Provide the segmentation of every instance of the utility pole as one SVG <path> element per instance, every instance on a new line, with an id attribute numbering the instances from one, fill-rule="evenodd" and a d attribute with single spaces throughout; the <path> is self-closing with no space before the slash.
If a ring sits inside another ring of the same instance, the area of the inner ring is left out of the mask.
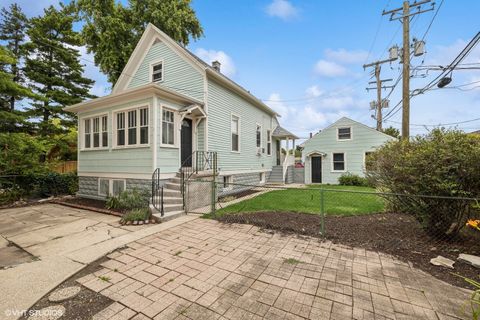
<path id="1" fill-rule="evenodd" d="M 377 61 L 369 64 L 365 64 L 363 67 L 365 68 L 373 66 L 375 67 L 374 74 L 376 81 L 369 82 L 369 84 L 376 84 L 376 88 L 366 88 L 367 91 L 375 89 L 377 90 L 377 101 L 371 102 L 371 109 L 375 110 L 375 118 L 377 123 L 376 128 L 377 131 L 382 131 L 382 109 L 388 106 L 388 101 L 382 100 L 382 96 L 381 89 L 393 88 L 390 86 L 383 86 L 384 82 L 392 81 L 394 79 L 386 79 L 382 80 L 380 77 L 381 68 L 381 64 L 393 61 L 396 59 L 387 59 L 385 60 Z"/>
<path id="2" fill-rule="evenodd" d="M 410 4 L 410 1 L 404 1 L 402 7 L 388 11 L 384 11 L 381 15 L 390 15 L 390 21 L 399 20 L 403 22 L 403 47 L 402 54 L 403 70 L 402 75 L 403 79 L 402 102 L 402 134 L 401 132 L 402 139 L 409 139 L 410 113 L 410 18 L 417 14 L 419 14 L 430 11 L 434 9 L 434 2 L 431 3 L 431 8 L 422 10 L 421 6 L 430 3 L 432 0 L 424 0 Z M 418 9 L 414 13 L 410 10 L 414 8 Z"/>

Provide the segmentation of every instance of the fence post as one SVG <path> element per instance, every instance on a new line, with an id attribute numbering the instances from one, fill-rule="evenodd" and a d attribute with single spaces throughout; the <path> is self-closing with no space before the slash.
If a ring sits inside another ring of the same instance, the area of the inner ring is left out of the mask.
<path id="1" fill-rule="evenodd" d="M 211 213 L 213 217 L 215 217 L 216 205 L 216 176 L 214 173 L 213 177 L 211 187 L 212 185 L 211 195 L 212 193 L 211 206 Z"/>
<path id="2" fill-rule="evenodd" d="M 323 235 L 325 235 L 325 209 L 324 205 L 325 199 L 324 193 L 325 193 L 324 189 L 320 189 L 320 206 L 321 222 L 320 233 Z"/>

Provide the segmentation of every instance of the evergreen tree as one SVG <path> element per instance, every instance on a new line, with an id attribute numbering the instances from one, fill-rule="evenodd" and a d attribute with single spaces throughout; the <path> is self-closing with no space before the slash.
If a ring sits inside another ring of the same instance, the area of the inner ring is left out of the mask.
<path id="1" fill-rule="evenodd" d="M 29 40 L 25 45 L 27 53 L 25 73 L 31 83 L 32 90 L 43 98 L 34 100 L 28 114 L 31 118 L 40 119 L 39 126 L 41 135 L 46 135 L 58 132 L 58 127 L 53 124 L 51 120 L 59 118 L 64 129 L 75 125 L 74 115 L 63 110 L 64 107 L 75 104 L 92 97 L 89 93 L 94 81 L 83 77 L 84 66 L 79 61 L 80 54 L 76 47 L 81 46 L 82 42 L 79 33 L 75 32 L 72 28 L 76 18 L 68 7 L 62 5 L 60 11 L 52 6 L 44 10 L 44 16 L 32 18 L 27 33 Z"/>
<path id="2" fill-rule="evenodd" d="M 23 58 L 23 52 L 22 47 L 25 37 L 26 24 L 28 20 L 18 4 L 12 3 L 8 9 L 4 7 L 0 13 L 0 40 L 2 40 L 7 48 L 13 56 L 12 62 L 8 64 L 9 68 L 2 69 L 3 72 L 9 72 L 12 76 L 12 81 L 18 84 L 25 82 L 19 65 Z M 2 91 L 0 98 L 1 107 L 7 109 L 8 107 L 11 111 L 15 110 L 15 102 L 21 98 L 20 96 L 11 95 L 6 97 Z"/>
<path id="3" fill-rule="evenodd" d="M 74 4 L 80 13 L 85 23 L 82 30 L 82 35 L 86 43 L 88 52 L 93 52 L 95 61 L 103 73 L 107 75 L 110 83 L 115 84 L 148 23 L 152 23 L 182 45 L 188 45 L 190 38 L 197 39 L 203 35 L 203 30 L 196 16 L 195 12 L 191 7 L 191 0 L 129 0 L 129 6 L 123 6 L 120 2 L 113 0 L 98 1 L 94 0 L 77 0 Z"/>

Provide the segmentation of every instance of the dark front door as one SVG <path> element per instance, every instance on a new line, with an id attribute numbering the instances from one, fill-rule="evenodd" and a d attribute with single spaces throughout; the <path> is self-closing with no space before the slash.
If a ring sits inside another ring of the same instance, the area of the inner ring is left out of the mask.
<path id="1" fill-rule="evenodd" d="M 280 140 L 276 140 L 276 164 L 277 166 L 281 164 L 280 161 L 281 163 L 281 142 Z"/>
<path id="2" fill-rule="evenodd" d="M 191 167 L 192 165 L 192 160 L 191 156 L 192 152 L 192 120 L 186 118 L 182 121 L 181 132 L 181 160 L 182 166 L 187 167 Z"/>
<path id="3" fill-rule="evenodd" d="M 321 174 L 322 170 L 322 166 L 321 157 L 319 156 L 315 157 L 312 157 L 311 160 L 311 169 L 312 179 L 312 183 L 320 183 L 322 182 L 322 178 Z"/>

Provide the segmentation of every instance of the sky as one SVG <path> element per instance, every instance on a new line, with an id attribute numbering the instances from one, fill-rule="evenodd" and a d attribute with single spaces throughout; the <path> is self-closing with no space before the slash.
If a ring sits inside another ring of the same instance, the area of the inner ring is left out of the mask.
<path id="1" fill-rule="evenodd" d="M 322 129 L 345 115 L 370 126 L 376 126 L 368 103 L 376 98 L 376 91 L 365 91 L 372 76 L 371 69 L 364 70 L 362 65 L 368 62 L 388 58 L 388 48 L 396 44 L 401 46 L 401 23 L 381 14 L 384 9 L 389 10 L 402 6 L 402 0 L 347 0 L 341 1 L 295 0 L 231 0 L 227 1 L 193 0 L 192 5 L 204 29 L 204 37 L 189 44 L 189 48 L 207 62 L 218 60 L 222 63 L 222 72 L 247 89 L 279 113 L 281 125 L 302 137 Z M 412 59 L 412 67 L 423 65 L 448 65 L 479 31 L 478 14 L 480 10 L 480 0 L 436 0 L 435 10 L 415 16 L 411 23 L 411 36 L 420 39 L 425 35 L 426 54 Z M 411 135 L 423 134 L 437 125 L 464 122 L 455 126 L 468 132 L 480 129 L 480 120 L 469 121 L 480 117 L 480 83 L 465 85 L 480 80 L 480 70 L 458 70 L 453 73 L 451 87 L 462 87 L 429 91 L 411 99 Z M 93 61 L 93 57 L 82 50 L 86 75 L 97 82 L 91 92 L 100 96 L 109 94 L 111 86 L 93 64 L 85 61 Z M 58 2 L 49 0 L 40 1 L 19 0 L 20 4 L 28 16 L 40 14 L 44 7 Z M 411 90 L 421 88 L 438 75 L 438 71 L 421 72 L 417 71 L 411 81 Z M 401 70 L 401 65 L 396 61 L 382 66 L 382 78 L 396 80 Z M 385 115 L 401 100 L 401 82 L 389 96 L 391 108 L 383 110 Z M 400 128 L 401 112 L 389 114 L 384 123 L 384 127 L 392 126 Z M 478 46 L 463 63 L 480 63 L 480 44 Z M 1 6 L 8 5 L 12 0 L 0 0 Z M 390 93 L 388 89 L 383 91 L 384 97 Z M 431 28 L 425 33 L 432 20 Z"/>

